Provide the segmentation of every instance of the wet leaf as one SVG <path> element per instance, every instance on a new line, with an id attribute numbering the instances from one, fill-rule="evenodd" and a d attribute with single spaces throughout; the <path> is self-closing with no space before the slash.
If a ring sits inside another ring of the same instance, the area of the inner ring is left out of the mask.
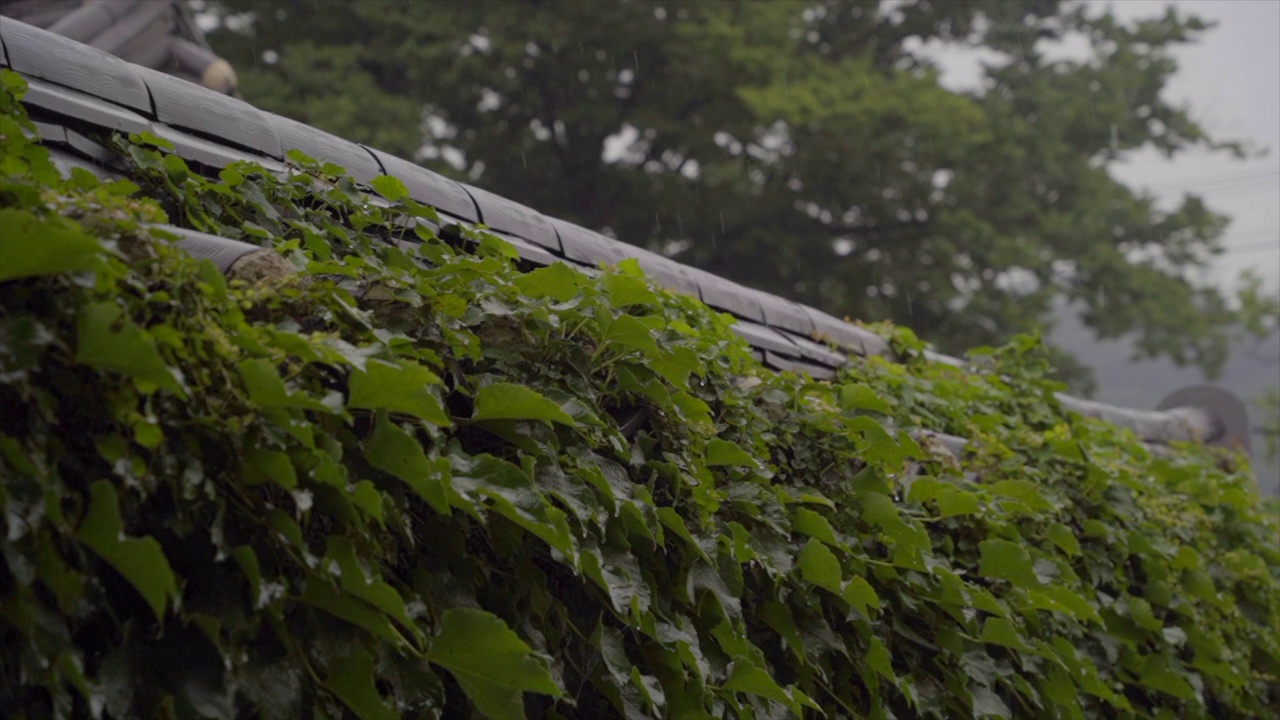
<path id="1" fill-rule="evenodd" d="M 475 395 L 475 411 L 472 419 L 476 421 L 499 420 L 542 420 L 554 422 L 573 427 L 577 423 L 555 403 L 528 387 L 511 383 L 496 383 L 481 388 Z"/>
<path id="2" fill-rule="evenodd" d="M 562 694 L 542 661 L 534 656 L 528 646 L 497 617 L 487 612 L 466 608 L 455 608 L 443 612 L 440 632 L 432 641 L 427 656 L 428 660 L 450 672 L 479 711 L 492 718 L 525 718 L 522 695 L 525 691 L 556 697 Z"/>
<path id="3" fill-rule="evenodd" d="M 151 537 L 136 538 L 125 535 L 119 509 L 119 498 L 114 487 L 107 481 L 96 481 L 90 488 L 91 496 L 88 509 L 77 531 L 77 539 L 118 571 L 139 593 L 151 608 L 158 622 L 163 622 L 166 609 L 178 596 L 177 581 L 159 542 Z"/>

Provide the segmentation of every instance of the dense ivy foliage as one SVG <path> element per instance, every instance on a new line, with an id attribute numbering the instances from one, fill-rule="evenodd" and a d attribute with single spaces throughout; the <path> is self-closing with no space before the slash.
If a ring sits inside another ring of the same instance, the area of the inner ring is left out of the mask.
<path id="1" fill-rule="evenodd" d="M 23 130 L 19 78 L 5 72 L 0 100 L 0 504 L 0 708 L 7 717 L 523 717 L 1195 718 L 1262 717 L 1280 701 L 1280 527 L 1235 459 L 1190 447 L 1156 455 L 1123 431 L 1061 412 L 1034 339 L 975 353 L 968 371 L 926 362 L 910 332 L 893 333 L 908 363 L 859 358 L 831 384 L 762 369 L 721 317 L 692 299 L 653 288 L 633 265 L 585 273 L 562 264 L 523 273 L 506 242 L 461 228 L 446 242 L 413 220 L 435 214 L 411 201 L 395 179 L 379 178 L 375 203 L 334 168 L 293 154 L 287 178 L 239 164 L 208 180 L 146 136 L 115 141 L 136 169 L 133 181 L 100 182 L 79 170 L 64 182 Z M 298 273 L 248 285 L 183 254 L 146 224 L 164 220 L 275 248 Z M 909 436 L 918 427 L 974 438 L 962 462 Z"/>

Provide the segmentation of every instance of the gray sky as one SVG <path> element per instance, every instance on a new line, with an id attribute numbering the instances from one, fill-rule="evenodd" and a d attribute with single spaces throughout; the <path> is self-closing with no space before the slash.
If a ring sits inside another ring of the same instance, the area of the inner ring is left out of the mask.
<path id="1" fill-rule="evenodd" d="M 1273 291 L 1280 287 L 1280 0 L 1175 0 L 1171 2 L 1125 0 L 1091 5 L 1111 5 L 1118 17 L 1128 19 L 1161 14 L 1167 5 L 1218 23 L 1199 43 L 1176 52 L 1180 68 L 1166 90 L 1168 100 L 1187 104 L 1210 133 L 1226 139 L 1246 140 L 1270 151 L 1264 157 L 1241 162 L 1222 154 L 1195 152 L 1168 162 L 1153 152 L 1136 153 L 1114 171 L 1132 185 L 1146 187 L 1164 194 L 1183 188 L 1201 192 L 1212 207 L 1234 219 L 1224 239 L 1229 253 L 1217 260 L 1207 280 L 1230 288 L 1242 270 L 1251 267 L 1264 276 Z"/>
<path id="2" fill-rule="evenodd" d="M 1092 9 L 1111 7 L 1119 19 L 1130 20 L 1163 15 L 1168 6 L 1218 24 L 1194 44 L 1179 48 L 1174 55 L 1180 67 L 1165 90 L 1168 101 L 1186 106 L 1212 137 L 1245 142 L 1258 150 L 1269 150 L 1264 157 L 1239 161 L 1224 153 L 1188 152 L 1169 162 L 1153 151 L 1134 152 L 1112 168 L 1116 175 L 1132 187 L 1145 188 L 1174 203 L 1184 190 L 1200 193 L 1212 208 L 1233 218 L 1225 238 L 1227 253 L 1216 260 L 1202 279 L 1229 290 L 1234 287 L 1241 271 L 1250 267 L 1263 276 L 1270 291 L 1280 290 L 1280 0 L 1087 0 Z M 955 89 L 973 87 L 980 77 L 980 61 L 994 58 L 985 54 L 934 45 L 926 51 L 940 61 L 944 84 Z M 1051 53 L 1056 56 L 1080 57 L 1085 43 L 1065 42 Z"/>

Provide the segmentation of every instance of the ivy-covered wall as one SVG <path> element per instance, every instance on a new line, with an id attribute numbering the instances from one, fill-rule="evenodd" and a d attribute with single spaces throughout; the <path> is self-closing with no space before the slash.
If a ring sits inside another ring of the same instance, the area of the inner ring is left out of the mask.
<path id="1" fill-rule="evenodd" d="M 723 317 L 690 298 L 655 288 L 633 263 L 585 274 L 560 263 L 525 273 L 504 240 L 464 227 L 440 238 L 412 219 L 435 216 L 389 177 L 374 182 L 378 203 L 335 168 L 292 153 L 290 176 L 240 163 L 206 178 L 147 136 L 113 139 L 133 179 L 103 183 L 80 169 L 61 179 L 18 104 L 24 83 L 4 70 L 0 104 L 0 548 L 0 709 L 7 717 L 340 718 L 448 717 L 1265 718 L 1280 702 L 1280 555 L 1276 507 L 1263 507 L 1240 460 L 1188 445 L 1160 457 L 1117 428 L 1063 413 L 1034 339 L 974 352 L 968 369 L 927 362 L 910 331 L 884 329 L 909 363 L 860 358 L 830 383 L 762 369 Z M 246 283 L 178 251 L 149 224 L 163 221 L 273 248 L 295 272 Z M 973 438 L 962 460 L 910 438 L 917 427 Z"/>

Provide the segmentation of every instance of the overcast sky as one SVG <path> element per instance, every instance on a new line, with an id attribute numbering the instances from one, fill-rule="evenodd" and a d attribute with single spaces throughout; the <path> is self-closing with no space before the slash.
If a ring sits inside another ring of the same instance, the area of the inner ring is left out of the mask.
<path id="1" fill-rule="evenodd" d="M 1280 286 L 1280 0 L 1175 0 L 1171 3 L 1148 0 L 1093 2 L 1099 6 L 1111 5 L 1118 16 L 1126 19 L 1161 14 L 1166 4 L 1218 23 L 1199 44 L 1177 51 L 1179 70 L 1167 89 L 1167 99 L 1187 103 L 1209 132 L 1222 138 L 1247 140 L 1269 150 L 1265 157 L 1242 162 L 1217 153 L 1196 152 L 1168 162 L 1153 152 L 1138 153 L 1116 169 L 1116 174 L 1133 184 L 1164 193 L 1183 188 L 1201 192 L 1213 208 L 1234 218 L 1226 236 L 1227 254 L 1216 262 L 1209 280 L 1230 287 L 1243 269 L 1252 267 L 1265 276 L 1272 291 Z"/>
<path id="2" fill-rule="evenodd" d="M 1267 155 L 1239 161 L 1223 153 L 1189 152 L 1169 162 L 1153 151 L 1133 153 L 1114 168 L 1116 175 L 1133 187 L 1144 187 L 1174 203 L 1185 190 L 1200 193 L 1214 209 L 1233 218 L 1225 238 L 1227 253 L 1216 260 L 1203 279 L 1229 290 L 1234 287 L 1241 271 L 1250 267 L 1263 276 L 1272 292 L 1280 288 L 1280 0 L 1087 0 L 1095 10 L 1110 7 L 1120 19 L 1129 20 L 1163 15 L 1168 6 L 1218 24 L 1196 44 L 1180 47 L 1174 54 L 1180 68 L 1166 88 L 1166 100 L 1189 107 L 1192 115 L 1215 138 L 1244 141 Z M 942 65 L 944 84 L 955 88 L 972 87 L 979 81 L 981 54 L 935 47 L 931 49 Z M 1073 55 L 1086 46 L 1082 43 L 1066 43 L 1053 54 Z"/>

